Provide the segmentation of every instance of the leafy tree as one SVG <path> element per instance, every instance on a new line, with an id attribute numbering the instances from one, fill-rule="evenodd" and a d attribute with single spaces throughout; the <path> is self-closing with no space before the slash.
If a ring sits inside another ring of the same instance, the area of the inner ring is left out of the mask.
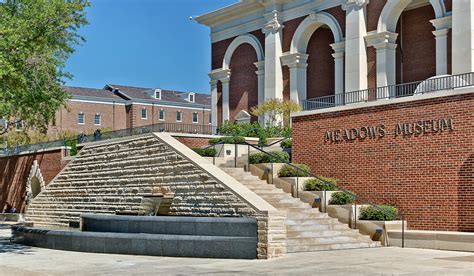
<path id="1" fill-rule="evenodd" d="M 0 4 L 0 118 L 5 119 L 4 126 L 0 126 L 0 135 L 7 133 L 18 123 L 22 123 L 24 131 L 32 129 L 45 134 L 49 124 L 54 122 L 56 111 L 65 105 L 70 95 L 64 91 L 61 87 L 65 79 L 72 76 L 64 70 L 65 61 L 74 51 L 74 47 L 84 41 L 83 37 L 77 34 L 78 29 L 88 22 L 85 17 L 85 9 L 89 4 L 89 0 L 2 0 Z"/>
<path id="2" fill-rule="evenodd" d="M 266 123 L 272 126 L 283 123 L 284 125 L 289 125 L 290 119 L 290 114 L 293 112 L 298 112 L 302 110 L 299 104 L 293 101 L 290 101 L 278 99 L 270 99 L 259 105 L 252 108 L 251 114 L 255 116 L 265 116 Z"/>

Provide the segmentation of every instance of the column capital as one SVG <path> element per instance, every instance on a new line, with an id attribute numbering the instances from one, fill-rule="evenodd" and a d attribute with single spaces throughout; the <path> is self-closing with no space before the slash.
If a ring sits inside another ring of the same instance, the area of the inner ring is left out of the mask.
<path id="1" fill-rule="evenodd" d="M 382 50 L 395 50 L 397 48 L 397 44 L 388 42 L 384 42 L 377 44 L 373 45 L 374 47 L 377 51 Z"/>
<path id="2" fill-rule="evenodd" d="M 230 81 L 231 70 L 229 69 L 216 69 L 212 71 L 208 74 L 212 82 L 213 81 L 217 81 L 226 82 Z"/>
<path id="3" fill-rule="evenodd" d="M 365 39 L 367 46 L 368 47 L 373 46 L 384 43 L 395 44 L 398 36 L 398 35 L 399 34 L 386 31 L 385 32 L 377 33 L 373 33 L 366 36 L 365 35 Z"/>
<path id="4" fill-rule="evenodd" d="M 446 29 L 440 29 L 433 31 L 432 32 L 436 39 L 440 38 L 447 37 L 448 34 L 450 29 L 448 28 L 444 28 Z"/>
<path id="5" fill-rule="evenodd" d="M 287 66 L 291 68 L 306 68 L 307 66 L 307 62 L 309 55 L 307 54 L 296 53 L 292 54 L 288 53 L 285 53 L 280 59 L 282 63 L 282 65 Z"/>
<path id="6" fill-rule="evenodd" d="M 341 42 L 339 42 L 330 44 L 331 48 L 333 49 L 335 53 L 343 53 L 345 50 L 345 42 L 343 41 Z"/>
<path id="7" fill-rule="evenodd" d="M 263 76 L 265 72 L 265 61 L 258 61 L 260 62 L 255 62 L 254 64 L 256 67 L 257 68 L 256 73 L 259 76 Z"/>
<path id="8" fill-rule="evenodd" d="M 452 16 L 450 15 L 451 16 L 447 16 L 430 20 L 430 23 L 434 26 L 436 30 L 447 29 L 453 28 L 452 27 Z"/>
<path id="9" fill-rule="evenodd" d="M 283 30 L 284 26 L 281 21 L 281 12 L 277 11 L 278 10 L 273 10 L 273 11 L 264 15 L 266 22 L 262 30 L 262 32 L 266 34 L 273 33 L 273 34 L 279 32 L 282 28 Z"/>
<path id="10" fill-rule="evenodd" d="M 344 52 L 335 52 L 337 53 L 333 53 L 332 55 L 335 60 L 340 59 L 344 57 Z"/>
<path id="11" fill-rule="evenodd" d="M 342 9 L 349 12 L 353 10 L 358 10 L 365 7 L 368 3 L 369 5 L 370 0 L 343 0 L 342 5 Z"/>

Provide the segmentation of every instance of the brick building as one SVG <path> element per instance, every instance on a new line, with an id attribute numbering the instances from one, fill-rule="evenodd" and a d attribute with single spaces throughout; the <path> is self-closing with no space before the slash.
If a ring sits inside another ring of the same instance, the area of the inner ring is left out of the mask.
<path id="1" fill-rule="evenodd" d="M 211 28 L 212 67 L 210 75 L 212 94 L 212 106 L 216 107 L 213 122 L 217 125 L 226 120 L 234 121 L 241 110 L 248 111 L 251 107 L 271 98 L 290 99 L 304 104 L 305 100 L 317 98 L 330 105 L 359 100 L 373 95 L 353 92 L 424 80 L 434 76 L 472 72 L 474 65 L 472 21 L 474 17 L 474 2 L 467 0 L 345 0 L 341 1 L 275 0 L 254 1 L 243 0 L 235 4 L 198 17 L 197 21 Z M 387 90 L 383 96 L 390 97 L 391 93 Z"/>
<path id="2" fill-rule="evenodd" d="M 71 98 L 68 102 L 67 107 L 58 111 L 56 117 L 56 124 L 50 127 L 49 134 L 53 135 L 61 133 L 92 133 L 97 129 L 118 130 L 156 124 L 169 125 L 173 124 L 175 131 L 179 131 L 180 124 L 191 132 L 196 128 L 196 132 L 210 127 L 210 96 L 205 94 L 190 92 L 182 92 L 158 89 L 134 87 L 108 84 L 102 89 L 71 87 L 64 87 L 65 90 L 71 94 Z"/>

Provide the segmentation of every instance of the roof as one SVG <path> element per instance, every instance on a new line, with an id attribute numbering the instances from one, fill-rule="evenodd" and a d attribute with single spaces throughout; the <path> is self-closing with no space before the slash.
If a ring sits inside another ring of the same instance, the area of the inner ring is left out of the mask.
<path id="1" fill-rule="evenodd" d="M 89 88 L 77 87 L 63 86 L 63 89 L 71 94 L 73 98 L 76 97 L 84 97 L 99 98 L 103 99 L 112 100 L 123 101 L 123 99 L 108 90 L 102 89 Z"/>
<path id="2" fill-rule="evenodd" d="M 195 102 L 193 103 L 188 101 L 184 99 L 183 94 L 187 94 L 192 92 L 183 92 L 170 90 L 161 89 L 161 99 L 156 99 L 148 94 L 156 89 L 150 88 L 128 86 L 112 84 L 109 84 L 105 87 L 111 89 L 116 89 L 124 96 L 130 100 L 143 100 L 147 102 L 156 103 L 162 103 L 169 102 L 179 104 L 194 104 L 210 106 L 211 104 L 211 96 L 208 94 L 197 93 L 193 92 L 195 95 Z"/>

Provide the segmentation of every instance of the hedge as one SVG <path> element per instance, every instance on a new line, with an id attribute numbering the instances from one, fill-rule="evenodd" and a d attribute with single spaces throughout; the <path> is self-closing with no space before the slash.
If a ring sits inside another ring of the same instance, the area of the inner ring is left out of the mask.
<path id="1" fill-rule="evenodd" d="M 305 181 L 304 184 L 304 189 L 307 191 L 333 191 L 338 190 L 336 186 L 339 180 L 337 179 L 323 177 L 319 177 L 323 180 L 321 180 L 317 178 L 313 178 Z M 328 182 L 330 183 L 325 183 Z"/>
<path id="2" fill-rule="evenodd" d="M 231 137 L 226 137 L 216 138 L 210 139 L 208 143 L 211 145 L 213 145 L 218 144 L 225 141 L 225 144 L 239 144 L 245 142 L 245 138 L 241 136 L 238 136 L 233 138 Z"/>
<path id="3" fill-rule="evenodd" d="M 292 140 L 290 139 L 285 139 L 287 140 L 283 140 L 280 144 L 281 147 L 284 148 L 292 148 Z"/>
<path id="4" fill-rule="evenodd" d="M 285 152 L 270 152 L 269 154 L 261 153 L 259 153 L 251 154 L 249 160 L 250 160 L 250 164 L 273 163 L 282 163 L 289 162 L 289 154 Z M 271 154 L 272 156 L 269 155 Z"/>
<path id="5" fill-rule="evenodd" d="M 201 149 L 203 148 L 193 148 L 191 149 L 200 155 L 204 157 L 214 157 L 216 155 L 217 151 L 213 148 Z"/>
<path id="6" fill-rule="evenodd" d="M 377 206 L 382 209 L 388 213 L 383 212 L 380 210 L 372 206 L 362 207 L 360 208 L 360 212 L 359 219 L 362 220 L 388 221 L 397 219 L 396 218 L 398 213 L 398 209 L 394 206 L 382 205 Z"/>
<path id="7" fill-rule="evenodd" d="M 310 174 L 310 168 L 307 166 L 303 164 L 292 164 L 292 166 L 285 164 L 280 170 L 278 174 L 279 177 L 308 177 Z M 293 167 L 296 167 L 300 169 L 301 170 L 299 170 Z"/>
<path id="8" fill-rule="evenodd" d="M 355 197 L 351 195 L 344 192 L 337 192 L 332 194 L 331 199 L 329 202 L 329 204 L 334 205 L 343 205 L 350 204 L 355 202 Z"/>

